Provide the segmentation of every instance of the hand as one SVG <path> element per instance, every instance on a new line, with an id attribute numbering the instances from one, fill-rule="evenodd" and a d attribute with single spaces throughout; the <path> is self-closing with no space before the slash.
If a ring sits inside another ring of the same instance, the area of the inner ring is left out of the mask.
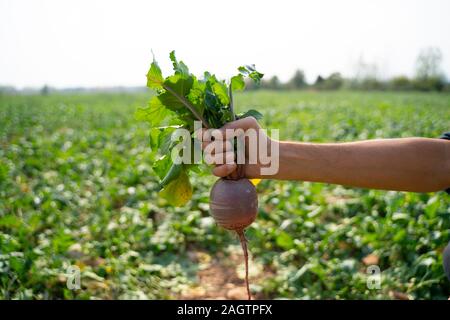
<path id="1" fill-rule="evenodd" d="M 213 174 L 219 177 L 236 176 L 238 167 L 236 161 L 241 159 L 244 155 L 236 157 L 233 144 L 235 136 L 245 141 L 245 163 L 242 164 L 244 176 L 248 178 L 257 178 L 261 177 L 261 168 L 264 166 L 261 161 L 261 151 L 259 146 L 267 147 L 266 154 L 270 156 L 271 145 L 277 142 L 268 137 L 262 129 L 256 119 L 252 117 L 248 117 L 228 123 L 220 129 L 215 129 L 211 130 L 203 129 L 196 135 L 202 142 L 202 148 L 204 152 L 205 163 L 217 165 L 213 170 Z"/>

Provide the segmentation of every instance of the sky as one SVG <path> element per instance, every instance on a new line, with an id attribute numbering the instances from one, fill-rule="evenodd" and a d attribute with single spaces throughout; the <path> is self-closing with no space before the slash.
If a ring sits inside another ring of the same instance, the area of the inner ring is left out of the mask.
<path id="1" fill-rule="evenodd" d="M 308 80 L 312 81 L 320 74 L 325 76 L 337 70 L 346 76 L 355 75 L 358 61 L 376 64 L 380 78 L 403 74 L 410 76 L 414 74 L 415 59 L 422 47 L 439 47 L 444 57 L 442 69 L 450 77 L 450 1 L 446 0 L 349 0 L 271 1 L 229 0 L 225 1 L 203 0 L 140 1 L 136 0 L 0 0 L 0 85 L 12 85 L 18 87 L 39 87 L 45 84 L 58 88 L 71 87 L 145 86 L 145 76 L 152 58 L 152 49 L 164 72 L 170 69 L 168 53 L 173 49 L 195 74 L 208 70 L 224 78 L 233 75 L 239 65 L 253 63 L 268 77 L 277 74 L 282 81 L 289 79 L 297 68 L 304 69 Z"/>

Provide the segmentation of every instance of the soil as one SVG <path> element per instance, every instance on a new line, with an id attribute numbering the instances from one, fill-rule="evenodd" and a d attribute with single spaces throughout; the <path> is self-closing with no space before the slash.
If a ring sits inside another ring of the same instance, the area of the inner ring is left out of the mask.
<path id="1" fill-rule="evenodd" d="M 246 300 L 248 298 L 244 279 L 238 276 L 237 267 L 244 263 L 244 258 L 243 253 L 233 253 L 226 255 L 219 253 L 215 256 L 209 256 L 207 253 L 200 251 L 191 252 L 190 256 L 192 260 L 199 262 L 201 266 L 197 272 L 198 283 L 184 292 L 177 298 L 181 299 L 202 300 L 220 300 L 224 299 L 235 300 Z M 257 283 L 266 277 L 270 276 L 270 270 L 264 270 L 256 275 L 249 274 L 250 286 Z M 252 293 L 252 299 L 267 299 L 267 297 L 260 293 Z M 253 261 L 249 258 L 249 264 L 251 268 Z"/>

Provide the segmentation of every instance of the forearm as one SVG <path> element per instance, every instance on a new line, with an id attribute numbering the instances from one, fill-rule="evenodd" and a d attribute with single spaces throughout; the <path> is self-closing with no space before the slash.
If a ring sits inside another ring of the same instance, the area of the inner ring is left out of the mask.
<path id="1" fill-rule="evenodd" d="M 298 180 L 329 183 L 350 186 L 377 189 L 422 192 L 428 192 L 441 190 L 450 187 L 450 142 L 436 139 L 414 138 L 406 138 L 404 139 L 391 139 L 329 144 L 279 142 L 280 160 L 279 171 L 274 177 L 275 179 Z"/>

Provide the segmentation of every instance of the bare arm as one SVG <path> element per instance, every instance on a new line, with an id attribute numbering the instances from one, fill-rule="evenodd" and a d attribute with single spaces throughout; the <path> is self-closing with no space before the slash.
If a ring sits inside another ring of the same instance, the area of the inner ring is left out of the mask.
<path id="1" fill-rule="evenodd" d="M 273 177 L 276 179 L 299 180 L 330 183 L 358 187 L 377 189 L 422 192 L 428 192 L 442 190 L 450 187 L 450 141 L 437 139 L 415 138 L 405 138 L 403 139 L 392 139 L 374 140 L 346 143 L 324 144 L 280 142 L 280 163 L 279 172 Z"/>
<path id="2" fill-rule="evenodd" d="M 403 191 L 428 192 L 443 190 L 450 187 L 450 141 L 441 139 L 413 138 L 371 140 L 345 143 L 303 143 L 275 141 L 263 136 L 271 144 L 277 144 L 279 148 L 279 172 L 272 176 L 261 176 L 261 165 L 245 165 L 245 173 L 248 178 L 265 178 L 319 182 L 366 188 Z M 222 144 L 226 137 L 221 141 L 216 141 L 226 161 L 221 164 L 216 163 L 213 173 L 217 176 L 224 177 L 236 170 L 236 165 L 233 161 L 234 155 L 231 145 Z M 225 133 L 224 129 L 235 129 L 239 128 L 245 131 L 251 129 L 260 130 L 259 124 L 252 118 L 246 118 L 229 123 L 220 130 Z M 211 142 L 205 141 L 204 147 Z"/>

